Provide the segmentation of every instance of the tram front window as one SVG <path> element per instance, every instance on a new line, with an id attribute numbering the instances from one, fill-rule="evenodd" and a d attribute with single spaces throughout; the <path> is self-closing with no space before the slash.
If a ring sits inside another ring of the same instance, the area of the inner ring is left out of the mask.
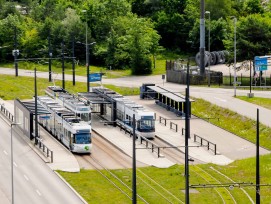
<path id="1" fill-rule="evenodd" d="M 154 131 L 154 120 L 141 120 L 139 124 L 139 128 L 141 131 L 145 131 L 149 132 L 150 131 Z"/>
<path id="2" fill-rule="evenodd" d="M 75 143 L 78 144 L 89 144 L 91 142 L 90 135 L 89 133 L 79 133 L 81 134 L 76 134 L 75 137 Z"/>
<path id="3" fill-rule="evenodd" d="M 86 122 L 90 121 L 90 113 L 82 113 L 81 115 L 81 119 Z"/>

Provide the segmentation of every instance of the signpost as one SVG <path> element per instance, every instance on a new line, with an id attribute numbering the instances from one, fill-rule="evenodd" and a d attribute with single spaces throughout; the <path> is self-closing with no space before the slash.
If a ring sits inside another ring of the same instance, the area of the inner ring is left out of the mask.
<path id="1" fill-rule="evenodd" d="M 91 73 L 93 74 L 89 74 L 89 82 L 92 82 L 101 81 L 102 77 L 102 73 Z"/>
<path id="2" fill-rule="evenodd" d="M 266 71 L 268 66 L 268 57 L 266 56 L 261 56 L 263 57 L 256 56 L 254 59 L 255 67 L 255 71 Z"/>
<path id="3" fill-rule="evenodd" d="M 262 71 L 267 71 L 268 67 L 270 64 L 270 60 L 271 56 L 255 56 L 254 58 L 255 72 L 260 72 L 260 87 L 262 84 Z M 266 78 L 263 83 L 265 86 L 266 84 Z"/>

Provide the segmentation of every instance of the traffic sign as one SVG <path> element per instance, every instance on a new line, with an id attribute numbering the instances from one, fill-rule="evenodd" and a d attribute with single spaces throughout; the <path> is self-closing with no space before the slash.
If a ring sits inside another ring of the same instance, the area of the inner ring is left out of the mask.
<path id="1" fill-rule="evenodd" d="M 94 74 L 89 74 L 89 82 L 101 81 L 102 73 L 92 73 Z"/>
<path id="2" fill-rule="evenodd" d="M 268 63 L 267 61 L 268 57 L 266 56 L 256 56 L 254 59 L 255 67 L 255 71 L 263 71 L 267 70 Z"/>

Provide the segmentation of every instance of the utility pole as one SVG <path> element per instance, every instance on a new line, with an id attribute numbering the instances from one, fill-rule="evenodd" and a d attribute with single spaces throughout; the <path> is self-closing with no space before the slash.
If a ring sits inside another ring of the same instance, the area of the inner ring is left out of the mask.
<path id="1" fill-rule="evenodd" d="M 132 198 L 133 202 L 131 203 L 136 204 L 137 202 L 137 196 L 136 181 L 136 148 L 135 144 L 136 140 L 135 130 L 136 122 L 135 118 L 135 114 L 133 114 L 133 194 Z"/>
<path id="2" fill-rule="evenodd" d="M 16 78 L 18 75 L 18 66 L 17 59 L 18 55 L 17 44 L 17 28 L 15 25 L 14 30 L 14 53 L 13 51 L 14 59 L 15 74 Z"/>
<path id="3" fill-rule="evenodd" d="M 65 74 L 64 59 L 64 44 L 62 40 L 61 46 L 62 52 L 61 50 L 62 64 L 62 88 L 65 89 Z"/>
<path id="4" fill-rule="evenodd" d="M 38 143 L 38 139 L 37 141 L 38 135 L 38 118 L 37 103 L 37 82 L 36 71 L 36 67 L 34 70 L 34 84 L 35 88 L 34 86 L 35 92 L 35 142 L 36 146 Z"/>
<path id="5" fill-rule="evenodd" d="M 256 139 L 256 204 L 260 204 L 260 166 L 259 149 L 259 145 L 260 147 L 259 140 L 259 109 L 257 109 L 257 122 Z"/>
<path id="6" fill-rule="evenodd" d="M 72 66 L 73 80 L 73 87 L 75 84 L 75 45 L 74 32 L 72 35 Z"/>
<path id="7" fill-rule="evenodd" d="M 236 97 L 236 81 L 237 83 L 236 78 L 236 22 L 237 20 L 235 16 L 234 19 L 234 97 Z"/>
<path id="8" fill-rule="evenodd" d="M 210 56 L 208 56 L 208 87 L 210 87 L 210 67 L 211 59 L 210 44 L 210 28 L 211 22 L 210 15 L 210 11 L 207 11 L 204 13 L 209 15 L 209 21 L 208 36 L 208 49 Z"/>
<path id="9" fill-rule="evenodd" d="M 190 110 L 189 91 L 189 60 L 188 58 L 187 69 L 187 84 L 185 102 L 186 100 L 185 109 L 185 203 L 188 204 L 190 203 L 189 194 L 189 158 L 188 160 L 189 155 L 188 140 L 190 137 Z"/>
<path id="10" fill-rule="evenodd" d="M 205 4 L 204 0 L 201 0 L 200 11 L 200 74 L 202 77 L 205 73 L 205 20 L 204 16 L 205 12 Z"/>
<path id="11" fill-rule="evenodd" d="M 48 48 L 49 62 L 49 68 L 48 66 L 49 70 L 49 82 L 53 81 L 52 80 L 51 71 L 51 67 L 52 59 L 51 61 L 52 56 L 51 43 L 50 35 L 49 33 L 48 40 Z"/>

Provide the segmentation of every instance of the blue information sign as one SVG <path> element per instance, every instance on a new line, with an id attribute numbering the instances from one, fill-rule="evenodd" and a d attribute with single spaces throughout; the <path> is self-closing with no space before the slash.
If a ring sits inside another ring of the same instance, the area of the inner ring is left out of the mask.
<path id="1" fill-rule="evenodd" d="M 89 82 L 101 81 L 102 74 L 100 73 L 92 73 L 94 74 L 89 74 Z"/>
<path id="2" fill-rule="evenodd" d="M 267 64 L 268 66 L 267 57 L 261 56 L 263 57 L 256 56 L 254 59 L 255 67 L 255 71 L 263 71 L 267 70 Z"/>

